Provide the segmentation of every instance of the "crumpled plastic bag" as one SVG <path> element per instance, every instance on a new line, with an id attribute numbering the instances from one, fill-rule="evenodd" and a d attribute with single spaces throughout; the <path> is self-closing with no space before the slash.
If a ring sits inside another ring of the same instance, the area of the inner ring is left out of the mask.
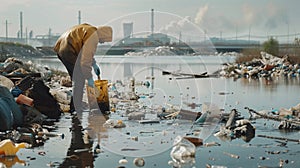
<path id="1" fill-rule="evenodd" d="M 104 127 L 109 128 L 123 128 L 127 126 L 123 123 L 123 121 L 122 120 L 118 120 L 108 119 L 103 125 Z"/>
<path id="2" fill-rule="evenodd" d="M 169 163 L 176 167 L 182 167 L 186 165 L 188 165 L 190 166 L 195 164 L 195 155 L 196 149 L 195 145 L 186 139 L 180 136 L 177 136 L 174 141 L 172 151 L 171 149 L 170 155 L 172 159 L 172 162 Z"/>

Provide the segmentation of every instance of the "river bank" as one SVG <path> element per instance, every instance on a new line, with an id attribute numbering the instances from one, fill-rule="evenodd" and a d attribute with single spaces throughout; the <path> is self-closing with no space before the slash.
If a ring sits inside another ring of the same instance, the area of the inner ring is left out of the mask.
<path id="1" fill-rule="evenodd" d="M 53 47 L 39 47 L 35 48 L 29 45 L 28 45 L 17 43 L 0 42 L 0 62 L 2 62 L 8 58 L 11 57 L 24 58 L 30 58 L 47 56 L 51 55 L 55 55 L 55 53 L 52 48 Z"/>

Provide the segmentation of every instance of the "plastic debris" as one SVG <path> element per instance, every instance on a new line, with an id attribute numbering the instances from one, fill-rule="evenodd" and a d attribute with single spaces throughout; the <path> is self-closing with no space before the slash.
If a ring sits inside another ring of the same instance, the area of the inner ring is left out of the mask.
<path id="1" fill-rule="evenodd" d="M 143 112 L 133 112 L 129 114 L 128 115 L 128 120 L 140 120 L 145 118 L 145 113 Z"/>
<path id="2" fill-rule="evenodd" d="M 139 158 L 135 158 L 133 161 L 134 165 L 138 167 L 143 167 L 145 164 L 145 162 L 143 158 L 137 157 Z"/>
<path id="3" fill-rule="evenodd" d="M 203 144 L 203 139 L 197 137 L 193 137 L 185 136 L 182 138 L 186 139 L 195 145 L 196 147 L 204 145 Z"/>
<path id="4" fill-rule="evenodd" d="M 125 159 L 120 159 L 119 162 L 119 164 L 127 164 L 129 162 Z"/>
<path id="5" fill-rule="evenodd" d="M 104 127 L 109 128 L 122 128 L 126 127 L 125 122 L 124 124 L 122 120 L 107 119 L 109 120 L 105 120 L 107 121 L 103 124 Z"/>
<path id="6" fill-rule="evenodd" d="M 9 139 L 7 139 L 0 142 L 0 155 L 9 156 L 15 156 L 18 151 L 22 148 L 26 148 L 30 147 L 30 145 L 26 143 L 20 143 L 16 144 Z"/>
<path id="7" fill-rule="evenodd" d="M 4 86 L 10 90 L 11 89 L 14 87 L 14 83 L 8 78 L 4 76 L 0 75 L 0 83 L 3 87 Z"/>
<path id="8" fill-rule="evenodd" d="M 215 133 L 214 136 L 218 137 L 223 140 L 231 140 L 237 138 L 242 138 L 245 142 L 249 142 L 255 135 L 255 127 L 252 126 L 249 120 L 243 119 L 234 121 L 235 112 L 233 111 L 231 114 L 231 119 L 228 120 L 225 126 L 221 126 L 219 132 Z"/>
<path id="9" fill-rule="evenodd" d="M 227 152 L 223 152 L 224 154 L 233 158 L 238 159 L 240 158 L 240 156 L 235 154 L 232 154 Z"/>
<path id="10" fill-rule="evenodd" d="M 173 162 L 173 165 L 182 165 L 189 164 L 193 165 L 195 162 L 195 155 L 196 149 L 195 145 L 186 139 L 180 136 L 177 136 L 175 139 L 173 144 L 174 146 L 171 151 L 170 154 L 171 157 Z"/>
<path id="11" fill-rule="evenodd" d="M 214 165 L 206 164 L 206 168 L 227 168 L 227 166 Z"/>

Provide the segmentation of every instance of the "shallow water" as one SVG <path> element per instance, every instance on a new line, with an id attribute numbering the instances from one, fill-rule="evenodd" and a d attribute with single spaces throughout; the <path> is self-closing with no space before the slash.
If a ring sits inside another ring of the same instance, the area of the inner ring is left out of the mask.
<path id="1" fill-rule="evenodd" d="M 141 99 L 141 103 L 149 107 L 165 106 L 171 104 L 187 110 L 186 103 L 201 103 L 207 102 L 215 104 L 227 112 L 234 108 L 238 110 L 246 119 L 249 115 L 244 107 L 249 107 L 258 110 L 267 110 L 285 108 L 289 108 L 299 103 L 300 83 L 300 78 L 280 78 L 271 80 L 261 79 L 242 79 L 208 78 L 198 79 L 175 76 L 162 75 L 162 70 L 199 74 L 206 71 L 212 73 L 221 67 L 222 62 L 233 61 L 234 57 L 200 56 L 189 57 L 167 56 L 135 57 L 111 56 L 105 57 L 97 56 L 96 60 L 102 70 L 102 79 L 107 79 L 112 82 L 119 80 L 126 82 L 133 76 L 136 81 L 150 81 L 151 87 L 136 87 L 136 93 L 146 93 L 155 95 L 153 99 Z M 173 128 L 165 123 L 149 125 L 141 125 L 137 123 L 127 122 L 127 128 L 118 130 L 114 129 L 108 129 L 102 130 L 98 127 L 92 127 L 98 122 L 97 115 L 91 116 L 90 112 L 84 112 L 80 120 L 82 127 L 92 133 L 93 143 L 88 146 L 80 145 L 84 148 L 97 146 L 97 134 L 101 132 L 100 144 L 102 152 L 96 155 L 94 151 L 74 153 L 74 149 L 69 150 L 72 137 L 71 126 L 74 119 L 68 114 L 62 116 L 61 120 L 57 124 L 57 132 L 65 134 L 65 138 L 53 137 L 46 141 L 45 145 L 38 148 L 21 150 L 18 154 L 19 159 L 26 161 L 26 166 L 33 167 L 45 167 L 51 163 L 55 166 L 67 167 L 71 165 L 79 167 L 85 166 L 98 167 L 120 167 L 119 160 L 124 158 L 128 160 L 124 167 L 137 167 L 132 163 L 135 157 L 142 156 L 145 161 L 145 167 L 173 167 L 167 164 L 171 160 L 170 153 L 174 137 L 183 133 L 190 131 L 191 123 L 179 124 Z M 182 167 L 203 167 L 207 164 L 231 167 L 256 167 L 260 166 L 279 167 L 279 159 L 288 160 L 284 167 L 300 167 L 299 157 L 300 153 L 299 143 L 289 141 L 285 147 L 279 146 L 279 141 L 258 137 L 257 135 L 266 135 L 300 139 L 300 131 L 286 132 L 277 130 L 277 122 L 260 119 L 251 124 L 256 127 L 256 136 L 249 143 L 239 138 L 231 141 L 222 141 L 211 134 L 218 130 L 218 126 L 207 129 L 205 133 L 200 135 L 204 142 L 218 142 L 221 146 L 207 147 L 198 147 L 194 164 Z M 56 69 L 65 70 L 57 58 L 53 57 L 34 60 L 35 63 L 43 64 Z M 151 130 L 158 131 L 150 135 L 140 135 L 139 130 Z M 142 150 L 121 151 L 120 148 L 133 146 Z M 139 135 L 139 140 L 136 144 L 127 139 L 134 135 Z M 168 130 L 167 137 L 162 137 L 161 130 Z M 71 154 L 79 155 L 79 158 L 65 158 Z M 238 159 L 230 157 L 226 153 L 239 155 Z M 39 151 L 44 151 L 46 155 L 41 155 Z M 14 167 L 24 167 L 15 163 Z M 280 154 L 270 154 L 275 151 Z M 125 133 L 130 132 L 130 137 Z M 173 135 L 168 134 L 175 131 Z M 129 88 L 124 87 L 124 91 Z M 116 115 L 111 117 L 120 117 Z M 141 144 L 145 146 L 136 146 Z"/>

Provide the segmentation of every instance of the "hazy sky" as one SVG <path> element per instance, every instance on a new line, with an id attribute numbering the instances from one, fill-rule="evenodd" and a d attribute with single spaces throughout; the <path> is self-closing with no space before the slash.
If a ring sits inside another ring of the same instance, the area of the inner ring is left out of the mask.
<path id="1" fill-rule="evenodd" d="M 32 30 L 34 35 L 48 34 L 49 28 L 53 34 L 60 34 L 70 27 L 74 25 L 78 24 L 78 11 L 81 10 L 81 23 L 86 22 L 95 25 L 112 24 L 117 34 L 122 34 L 120 29 L 123 22 L 134 22 L 134 32 L 150 31 L 150 14 L 146 13 L 152 8 L 156 11 L 162 12 L 159 14 L 155 14 L 155 31 L 172 31 L 175 27 L 184 31 L 186 23 L 196 26 L 211 37 L 226 37 L 245 36 L 249 34 L 259 36 L 294 34 L 300 32 L 300 23 L 299 14 L 300 0 L 205 0 L 0 0 L 0 36 L 5 37 L 5 21 L 8 20 L 8 32 L 10 37 L 16 37 L 17 33 L 20 28 L 20 13 L 22 10 L 23 16 L 23 30 L 24 34 L 27 27 L 28 32 Z M 289 40 L 293 40 L 295 36 L 291 36 Z"/>

